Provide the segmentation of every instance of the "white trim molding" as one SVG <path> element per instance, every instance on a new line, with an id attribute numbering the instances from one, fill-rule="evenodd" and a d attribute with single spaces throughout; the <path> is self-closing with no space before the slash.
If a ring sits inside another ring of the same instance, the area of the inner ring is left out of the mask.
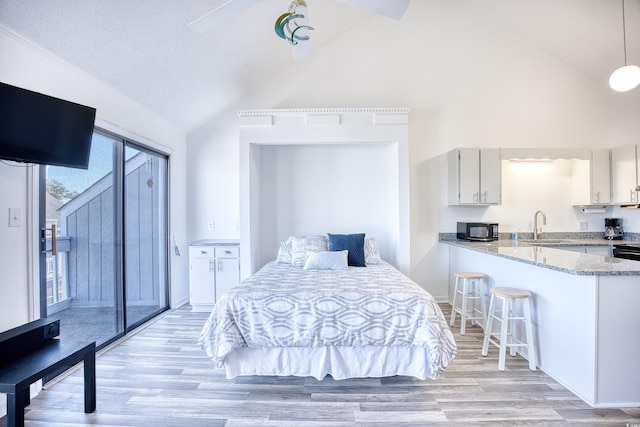
<path id="1" fill-rule="evenodd" d="M 384 226 L 387 234 L 384 239 L 388 244 L 388 261 L 408 276 L 410 269 L 410 210 L 409 187 L 408 108 L 309 108 L 303 109 L 264 109 L 239 111 L 240 177 L 241 278 L 247 277 L 259 269 L 265 257 L 260 252 L 264 246 L 261 238 L 269 233 L 265 228 L 272 226 L 265 219 L 266 211 L 278 208 L 265 205 L 262 199 L 270 189 L 261 187 L 269 184 L 260 181 L 263 153 L 262 146 L 307 146 L 311 147 L 336 145 L 365 147 L 369 144 L 388 147 L 385 157 L 388 186 L 388 226 Z M 277 219 L 278 213 L 269 212 Z"/>
<path id="2" fill-rule="evenodd" d="M 397 108 L 388 107 L 384 108 L 313 108 L 291 109 L 270 109 L 242 110 L 238 111 L 238 117 L 261 116 L 298 116 L 317 115 L 352 114 L 356 113 L 361 114 L 401 114 L 408 115 L 411 109 L 407 108 Z"/>

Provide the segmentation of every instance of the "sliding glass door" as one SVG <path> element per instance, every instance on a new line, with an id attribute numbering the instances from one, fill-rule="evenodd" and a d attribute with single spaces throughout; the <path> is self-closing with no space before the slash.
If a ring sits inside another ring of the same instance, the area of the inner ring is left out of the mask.
<path id="1" fill-rule="evenodd" d="M 41 270 L 41 295 L 46 295 L 46 317 L 61 319 L 61 336 L 79 340 L 90 340 L 101 346 L 124 334 L 128 330 L 168 308 L 167 287 L 167 160 L 165 156 L 145 149 L 115 135 L 104 132 L 95 132 L 93 139 L 88 170 L 51 166 L 45 167 L 44 200 L 45 209 L 41 209 L 41 221 L 46 249 L 43 253 L 45 268 Z"/>
<path id="2" fill-rule="evenodd" d="M 124 211 L 125 286 L 126 326 L 130 328 L 138 325 L 163 310 L 167 308 L 167 220 L 166 216 L 167 194 L 167 158 L 128 142 L 125 147 L 125 171 L 124 190 L 125 194 Z"/>

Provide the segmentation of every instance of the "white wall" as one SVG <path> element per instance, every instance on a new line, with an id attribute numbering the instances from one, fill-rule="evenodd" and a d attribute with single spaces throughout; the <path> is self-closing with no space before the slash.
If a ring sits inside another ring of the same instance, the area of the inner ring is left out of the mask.
<path id="1" fill-rule="evenodd" d="M 397 194 L 390 194 L 388 183 L 390 179 L 389 148 L 386 144 L 365 144 L 355 145 L 325 145 L 303 146 L 297 145 L 285 146 L 273 145 L 253 147 L 261 150 L 261 208 L 259 229 L 262 233 L 259 266 L 276 258 L 279 241 L 291 235 L 363 232 L 377 240 L 383 258 L 390 259 L 388 233 L 390 217 L 389 206 L 397 206 Z"/>
<path id="2" fill-rule="evenodd" d="M 0 244 L 0 269 L 2 276 L 0 283 L 0 332 L 24 323 L 28 321 L 29 289 L 25 286 L 28 275 L 27 254 L 27 176 L 30 172 L 28 167 L 12 162 L 1 162 L 0 167 L 0 241 L 4 243 Z M 9 227 L 9 208 L 19 208 L 21 213 L 21 227 Z"/>
<path id="3" fill-rule="evenodd" d="M 579 217 L 568 204 L 560 210 L 546 204 L 547 189 L 532 187 L 530 197 L 509 196 L 505 205 L 499 208 L 463 208 L 446 206 L 446 152 L 457 147 L 610 147 L 632 142 L 640 143 L 640 122 L 637 118 L 640 102 L 639 94 L 611 94 L 606 81 L 594 82 L 537 48 L 509 34 L 503 34 L 459 11 L 451 1 L 413 1 L 405 16 L 398 22 L 380 17 L 373 18 L 323 49 L 316 50 L 311 60 L 292 64 L 290 69 L 272 79 L 188 137 L 190 181 L 215 182 L 223 178 L 228 181 L 231 169 L 237 170 L 236 146 L 238 139 L 238 122 L 233 112 L 240 109 L 267 108 L 358 107 L 401 106 L 410 108 L 409 137 L 411 204 L 411 278 L 438 297 L 446 296 L 448 268 L 446 254 L 437 242 L 438 232 L 453 232 L 455 220 L 493 218 L 504 224 L 523 229 L 529 228 L 535 211 L 548 206 L 548 227 L 557 230 L 576 230 Z M 222 192 L 189 193 L 189 239 L 204 238 L 201 220 L 191 226 L 204 212 L 237 209 L 236 184 L 233 180 Z M 212 167 L 201 167 L 199 157 L 204 153 L 216 153 L 211 162 L 226 165 L 224 178 Z M 639 212 L 615 212 L 626 219 L 629 231 L 640 231 Z M 234 229 L 216 229 L 221 238 L 234 235 Z"/>
<path id="4" fill-rule="evenodd" d="M 106 129 L 170 153 L 170 232 L 175 238 L 182 252 L 182 258 L 171 254 L 171 306 L 180 305 L 188 300 L 188 266 L 186 240 L 186 135 L 184 131 L 158 116 L 151 113 L 124 95 L 19 38 L 9 31 L 0 27 L 0 81 L 13 85 L 97 108 L 96 124 Z M 0 237 L 5 243 L 0 251 L 0 270 L 4 277 L 0 284 L 0 330 L 4 330 L 38 317 L 38 308 L 29 314 L 28 290 L 32 285 L 27 274 L 27 225 L 17 229 L 8 227 L 8 207 L 21 207 L 23 213 L 27 213 L 27 181 L 24 169 L 16 169 L 0 164 Z"/>
<path id="5" fill-rule="evenodd" d="M 188 218 L 187 242 L 203 239 L 239 239 L 240 235 L 239 225 L 240 221 L 239 168 L 239 139 L 238 135 L 239 121 L 235 110 L 230 110 L 201 128 L 190 133 L 187 153 L 188 165 L 186 202 Z M 207 224 L 212 220 L 216 228 L 210 231 Z"/>

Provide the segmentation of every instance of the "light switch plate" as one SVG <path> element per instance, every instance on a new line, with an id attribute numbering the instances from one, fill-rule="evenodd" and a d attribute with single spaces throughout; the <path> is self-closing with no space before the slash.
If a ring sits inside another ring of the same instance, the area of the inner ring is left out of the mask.
<path id="1" fill-rule="evenodd" d="M 21 225 L 21 209 L 19 208 L 9 208 L 9 227 L 20 227 Z"/>
<path id="2" fill-rule="evenodd" d="M 580 221 L 579 224 L 579 230 L 582 231 L 588 230 L 588 221 Z"/>

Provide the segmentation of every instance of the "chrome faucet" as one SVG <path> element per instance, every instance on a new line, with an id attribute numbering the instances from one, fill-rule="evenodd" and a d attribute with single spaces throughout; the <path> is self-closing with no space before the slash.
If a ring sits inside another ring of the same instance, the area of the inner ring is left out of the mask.
<path id="1" fill-rule="evenodd" d="M 543 225 L 546 225 L 546 215 L 540 210 L 538 210 L 534 215 L 534 229 L 533 233 L 534 237 L 534 240 L 538 240 L 539 236 L 542 232 L 541 227 L 539 230 L 538 227 L 538 214 L 542 214 L 543 221 Z"/>

